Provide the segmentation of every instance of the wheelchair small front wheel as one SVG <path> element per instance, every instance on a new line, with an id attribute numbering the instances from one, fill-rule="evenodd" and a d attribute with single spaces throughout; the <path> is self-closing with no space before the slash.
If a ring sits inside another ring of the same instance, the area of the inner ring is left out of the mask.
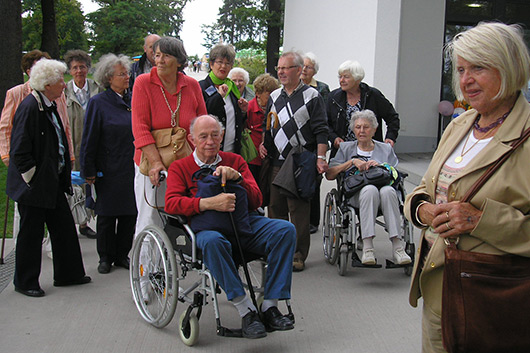
<path id="1" fill-rule="evenodd" d="M 348 261 L 348 252 L 346 251 L 341 250 L 340 253 L 338 261 L 338 272 L 340 276 L 344 276 L 346 273 Z"/>
<path id="2" fill-rule="evenodd" d="M 189 318 L 185 324 L 186 315 L 187 311 L 185 311 L 180 315 L 178 325 L 179 331 L 179 335 L 183 343 L 188 346 L 192 346 L 198 341 L 199 335 L 199 324 L 198 319 L 195 313 L 190 313 Z"/>

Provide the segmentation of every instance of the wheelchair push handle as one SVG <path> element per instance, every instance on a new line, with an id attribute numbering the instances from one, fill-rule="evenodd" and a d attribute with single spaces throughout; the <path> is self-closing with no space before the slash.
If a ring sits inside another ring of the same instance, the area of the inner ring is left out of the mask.
<path id="1" fill-rule="evenodd" d="M 161 182 L 164 181 L 167 177 L 168 176 L 168 172 L 165 170 L 161 170 L 159 173 L 159 180 L 157 181 Z"/>

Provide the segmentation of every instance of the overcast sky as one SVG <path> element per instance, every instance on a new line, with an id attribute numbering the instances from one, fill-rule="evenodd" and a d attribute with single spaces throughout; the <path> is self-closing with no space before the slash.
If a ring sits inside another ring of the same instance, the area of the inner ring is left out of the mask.
<path id="1" fill-rule="evenodd" d="M 201 45 L 204 36 L 201 32 L 201 24 L 211 24 L 216 21 L 219 7 L 223 5 L 223 0 L 192 0 L 185 6 L 184 13 L 184 17 L 185 21 L 180 35 L 184 43 L 184 45 L 188 55 L 199 55 L 199 58 L 208 50 Z M 82 9 L 85 14 L 98 10 L 99 6 L 91 0 L 79 0 L 82 5 Z"/>

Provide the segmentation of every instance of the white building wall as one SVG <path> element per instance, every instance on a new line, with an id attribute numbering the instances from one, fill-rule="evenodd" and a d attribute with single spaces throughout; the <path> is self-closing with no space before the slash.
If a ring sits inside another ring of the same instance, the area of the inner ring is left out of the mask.
<path id="1" fill-rule="evenodd" d="M 284 42 L 284 51 L 292 50 L 311 51 L 318 57 L 321 67 L 315 78 L 328 84 L 332 90 L 338 87 L 337 68 L 343 62 L 349 59 L 359 61 L 366 71 L 364 82 L 380 89 L 387 98 L 393 103 L 401 117 L 401 129 L 396 148 L 397 152 L 414 152 L 433 151 L 436 146 L 439 93 L 441 78 L 441 49 L 443 42 L 445 0 L 286 0 L 285 9 Z"/>

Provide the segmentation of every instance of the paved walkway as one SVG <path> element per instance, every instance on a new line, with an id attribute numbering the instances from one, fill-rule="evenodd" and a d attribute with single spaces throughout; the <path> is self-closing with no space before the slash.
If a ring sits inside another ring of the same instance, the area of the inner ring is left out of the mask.
<path id="1" fill-rule="evenodd" d="M 400 269 L 348 269 L 346 276 L 340 278 L 335 267 L 326 263 L 323 258 L 321 230 L 312 236 L 312 246 L 306 265 L 306 270 L 293 276 L 292 303 L 296 319 L 296 329 L 286 332 L 275 332 L 260 340 L 216 337 L 213 311 L 210 304 L 204 308 L 200 323 L 200 338 L 196 346 L 190 348 L 183 345 L 178 336 L 177 325 L 178 317 L 187 307 L 178 303 L 176 316 L 165 329 L 157 329 L 144 322 L 137 311 L 131 295 L 128 272 L 122 269 L 114 269 L 110 274 L 102 275 L 97 272 L 98 259 L 94 240 L 80 237 L 86 271 L 94 281 L 84 286 L 57 288 L 52 286 L 52 261 L 44 254 L 42 261 L 41 286 L 47 292 L 44 298 L 29 298 L 14 292 L 9 275 L 6 289 L 0 292 L 0 352 L 87 352 L 334 352 L 381 352 L 420 352 L 421 310 L 410 307 L 407 299 L 410 278 Z M 419 180 L 430 160 L 430 155 L 400 155 L 401 169 L 410 173 L 409 181 Z M 235 310 L 221 293 L 220 307 L 223 324 L 228 327 L 240 327 L 240 321 Z M 384 231 L 378 228 L 375 247 L 380 263 L 391 256 L 391 245 Z M 333 182 L 323 181 L 322 197 L 334 186 Z M 0 266 L 0 274 L 9 272 L 9 264 Z M 410 190 L 415 186 L 408 182 L 405 187 Z M 419 233 L 415 231 L 416 241 Z"/>

